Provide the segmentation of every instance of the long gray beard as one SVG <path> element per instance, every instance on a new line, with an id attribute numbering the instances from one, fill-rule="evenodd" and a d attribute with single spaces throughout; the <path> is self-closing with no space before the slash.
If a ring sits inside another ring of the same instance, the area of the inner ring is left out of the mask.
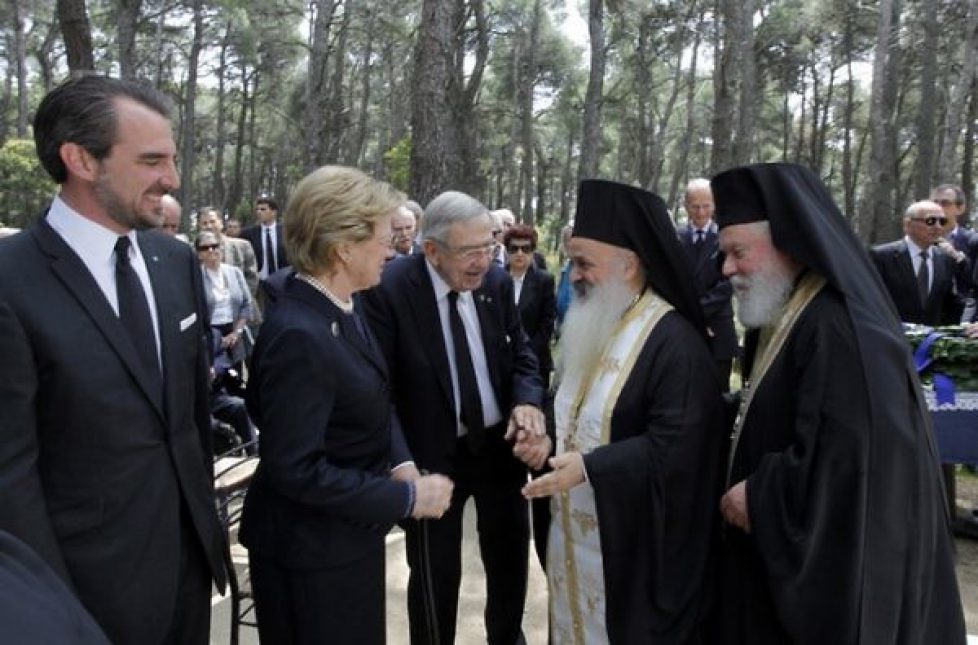
<path id="1" fill-rule="evenodd" d="M 737 301 L 737 317 L 746 328 L 758 328 L 770 325 L 780 316 L 791 294 L 795 276 L 778 266 L 774 265 L 765 271 L 756 273 L 749 277 L 732 275 L 731 281 Z"/>
<path id="2" fill-rule="evenodd" d="M 586 296 L 575 295 L 562 326 L 556 370 L 557 382 L 580 383 L 591 371 L 601 358 L 617 324 L 636 296 L 621 278 L 611 277 L 604 284 L 592 287 Z"/>

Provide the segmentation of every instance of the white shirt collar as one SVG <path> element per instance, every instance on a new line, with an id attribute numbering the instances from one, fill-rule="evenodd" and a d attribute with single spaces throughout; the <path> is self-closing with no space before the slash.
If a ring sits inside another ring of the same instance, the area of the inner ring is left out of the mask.
<path id="1" fill-rule="evenodd" d="M 924 250 L 915 243 L 909 236 L 905 236 L 904 240 L 906 244 L 912 259 L 916 259 L 920 257 L 920 253 Z M 926 252 L 929 260 L 932 256 L 931 249 L 929 247 Z"/>
<path id="2" fill-rule="evenodd" d="M 57 195 L 53 200 L 47 216 L 47 222 L 66 242 L 86 264 L 107 262 L 114 263 L 114 251 L 117 240 L 120 235 L 82 215 L 72 208 Z M 135 231 L 131 229 L 127 235 L 130 240 L 130 256 L 134 257 L 140 254 Z"/>
<path id="3" fill-rule="evenodd" d="M 425 262 L 434 290 L 436 301 L 440 301 L 445 298 L 449 292 L 453 290 L 440 275 L 435 268 L 426 257 Z M 472 299 L 471 291 L 459 292 L 459 301 L 464 302 Z"/>

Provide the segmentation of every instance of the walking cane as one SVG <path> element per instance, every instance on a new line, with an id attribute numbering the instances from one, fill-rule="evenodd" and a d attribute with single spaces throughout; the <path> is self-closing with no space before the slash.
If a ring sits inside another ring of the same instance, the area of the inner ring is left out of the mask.
<path id="1" fill-rule="evenodd" d="M 433 581 L 431 571 L 428 532 L 428 525 L 431 520 L 419 519 L 418 524 L 419 535 L 418 546 L 418 555 L 421 568 L 421 582 L 425 619 L 428 627 L 429 645 L 439 645 L 440 641 L 435 601 Z M 421 470 L 422 476 L 430 473 L 426 470 Z"/>

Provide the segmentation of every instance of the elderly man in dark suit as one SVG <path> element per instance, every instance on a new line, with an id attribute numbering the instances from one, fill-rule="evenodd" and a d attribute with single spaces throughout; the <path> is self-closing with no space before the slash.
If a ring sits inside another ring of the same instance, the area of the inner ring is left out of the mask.
<path id="1" fill-rule="evenodd" d="M 526 467 L 517 459 L 507 438 L 519 435 L 521 458 L 534 467 L 540 467 L 551 449 L 540 407 L 544 398 L 537 363 L 520 322 L 511 280 L 504 270 L 491 264 L 493 222 L 484 205 L 463 193 L 449 191 L 432 200 L 423 217 L 424 254 L 396 259 L 388 264 L 379 286 L 367 293 L 365 309 L 389 366 L 393 397 L 408 445 L 419 470 L 446 474 L 456 482 L 451 506 L 442 519 L 406 525 L 406 549 L 410 570 L 408 605 L 412 643 L 454 643 L 461 565 L 462 515 L 467 498 L 475 498 L 481 552 L 487 580 L 486 629 L 489 643 L 510 644 L 524 642 L 521 627 L 527 580 L 529 531 L 527 505 L 519 492 L 527 477 Z"/>
<path id="2" fill-rule="evenodd" d="M 905 238 L 871 248 L 870 255 L 896 308 L 901 321 L 932 326 L 959 323 L 962 307 L 961 300 L 954 288 L 954 277 L 967 271 L 967 261 L 963 258 L 959 262 L 937 246 L 947 221 L 940 206 L 932 201 L 920 201 L 909 206 L 904 217 Z"/>
<path id="3" fill-rule="evenodd" d="M 209 634 L 211 580 L 224 584 L 223 538 L 215 512 L 210 473 L 206 325 L 199 265 L 190 246 L 147 230 L 160 222 L 160 198 L 179 184 L 166 99 L 153 88 L 96 75 L 70 80 L 44 97 L 33 122 L 38 157 L 61 189 L 46 214 L 26 233 L 4 240 L 0 248 L 0 273 L 15 278 L 0 282 L 0 512 L 0 527 L 29 544 L 67 583 L 114 643 L 207 643 Z"/>
<path id="4" fill-rule="evenodd" d="M 716 363 L 723 391 L 729 391 L 729 383 L 733 357 L 737 355 L 738 341 L 733 320 L 732 287 L 721 271 L 724 257 L 720 251 L 717 227 L 713 220 L 715 207 L 709 180 L 701 178 L 693 180 L 687 185 L 684 204 L 690 222 L 679 231 L 680 240 L 687 254 L 693 278 L 700 295 L 700 300 L 708 330 L 710 349 Z"/>

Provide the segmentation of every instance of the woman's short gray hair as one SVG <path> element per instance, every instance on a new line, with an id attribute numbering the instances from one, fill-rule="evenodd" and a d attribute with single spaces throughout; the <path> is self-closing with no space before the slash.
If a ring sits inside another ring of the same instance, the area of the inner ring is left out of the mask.
<path id="1" fill-rule="evenodd" d="M 464 193 L 456 191 L 447 191 L 439 195 L 427 205 L 422 220 L 422 239 L 447 243 L 448 234 L 450 229 L 454 224 L 468 221 L 489 215 L 489 210 L 478 200 Z"/>

